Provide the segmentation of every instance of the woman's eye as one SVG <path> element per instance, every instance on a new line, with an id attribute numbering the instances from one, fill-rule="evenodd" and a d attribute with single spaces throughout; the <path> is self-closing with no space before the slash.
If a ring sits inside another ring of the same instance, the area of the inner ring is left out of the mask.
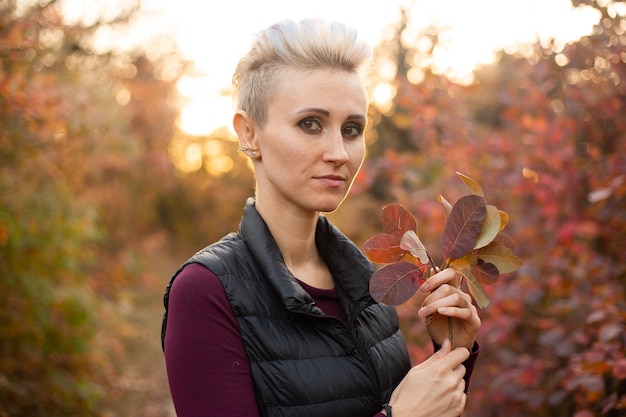
<path id="1" fill-rule="evenodd" d="M 310 119 L 305 119 L 300 122 L 299 126 L 305 130 L 314 132 L 318 132 L 322 130 L 322 126 L 319 120 L 308 118 Z"/>
<path id="2" fill-rule="evenodd" d="M 353 123 L 345 125 L 342 129 L 342 132 L 343 136 L 351 138 L 355 138 L 360 136 L 361 135 L 363 131 L 363 127 L 361 125 L 354 123 Z"/>

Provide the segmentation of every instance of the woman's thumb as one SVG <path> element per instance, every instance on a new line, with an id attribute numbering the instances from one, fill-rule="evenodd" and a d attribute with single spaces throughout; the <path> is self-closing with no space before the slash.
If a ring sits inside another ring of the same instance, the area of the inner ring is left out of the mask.
<path id="1" fill-rule="evenodd" d="M 449 340 L 445 339 L 441 346 L 439 350 L 438 350 L 432 355 L 428 359 L 416 366 L 416 368 L 423 369 L 431 365 L 432 363 L 442 359 L 449 353 L 451 352 L 451 344 Z"/>
<path id="2" fill-rule="evenodd" d="M 445 356 L 447 354 L 451 351 L 451 344 L 449 340 L 449 339 L 446 338 L 443 342 L 440 348 L 437 353 L 438 356 L 441 357 Z"/>

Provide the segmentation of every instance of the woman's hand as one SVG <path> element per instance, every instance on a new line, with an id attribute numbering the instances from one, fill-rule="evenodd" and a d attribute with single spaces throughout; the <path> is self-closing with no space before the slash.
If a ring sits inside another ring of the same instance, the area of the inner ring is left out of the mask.
<path id="1" fill-rule="evenodd" d="M 472 303 L 470 296 L 458 288 L 459 281 L 456 270 L 449 268 L 432 275 L 420 288 L 418 293 L 422 298 L 422 303 L 418 314 L 423 317 L 432 316 L 427 319 L 427 330 L 434 342 L 440 345 L 450 337 L 448 318 L 451 318 L 452 331 L 451 348 L 464 347 L 471 351 L 481 324 L 476 307 Z"/>
<path id="2" fill-rule="evenodd" d="M 469 351 L 464 348 L 451 349 L 450 341 L 445 339 L 440 350 L 435 353 L 428 359 L 410 370 L 392 394 L 389 403 L 391 405 L 394 417 L 427 417 L 456 417 L 461 415 L 465 407 L 467 397 L 464 391 L 465 387 L 465 368 L 462 364 L 469 356 Z"/>

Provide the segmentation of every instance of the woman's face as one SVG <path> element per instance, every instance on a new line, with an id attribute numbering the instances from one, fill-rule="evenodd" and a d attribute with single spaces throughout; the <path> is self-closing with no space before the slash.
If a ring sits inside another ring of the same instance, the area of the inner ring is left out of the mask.
<path id="1" fill-rule="evenodd" d="M 361 77 L 357 74 L 339 70 L 324 69 L 307 71 L 290 69 L 283 73 L 277 88 L 277 93 L 269 105 L 265 124 L 256 137 L 260 157 L 254 161 L 257 183 L 257 197 L 259 202 L 266 199 L 271 199 L 282 208 L 327 212 L 335 210 L 346 196 L 361 165 L 365 154 L 364 132 L 366 124 L 367 96 Z"/>

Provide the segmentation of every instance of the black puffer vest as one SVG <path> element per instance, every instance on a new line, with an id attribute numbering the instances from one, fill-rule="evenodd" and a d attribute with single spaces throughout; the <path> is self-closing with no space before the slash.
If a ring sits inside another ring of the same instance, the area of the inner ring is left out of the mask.
<path id="1" fill-rule="evenodd" d="M 322 216 L 316 230 L 317 245 L 334 278 L 340 300 L 350 323 L 349 330 L 340 320 L 325 315 L 314 303 L 311 297 L 297 282 L 287 268 L 277 246 L 264 222 L 254 207 L 254 202 L 251 198 L 246 205 L 238 233 L 232 233 L 197 253 L 186 263 L 200 263 L 215 273 L 220 279 L 237 320 L 250 363 L 259 409 L 262 416 L 314 416 L 371 417 L 379 411 L 410 367 L 405 341 L 398 328 L 397 314 L 393 308 L 376 303 L 369 294 L 368 281 L 375 269 L 355 245 Z M 171 280 L 164 298 L 166 312 L 163 321 L 162 342 L 166 331 L 169 290 L 181 267 Z"/>

